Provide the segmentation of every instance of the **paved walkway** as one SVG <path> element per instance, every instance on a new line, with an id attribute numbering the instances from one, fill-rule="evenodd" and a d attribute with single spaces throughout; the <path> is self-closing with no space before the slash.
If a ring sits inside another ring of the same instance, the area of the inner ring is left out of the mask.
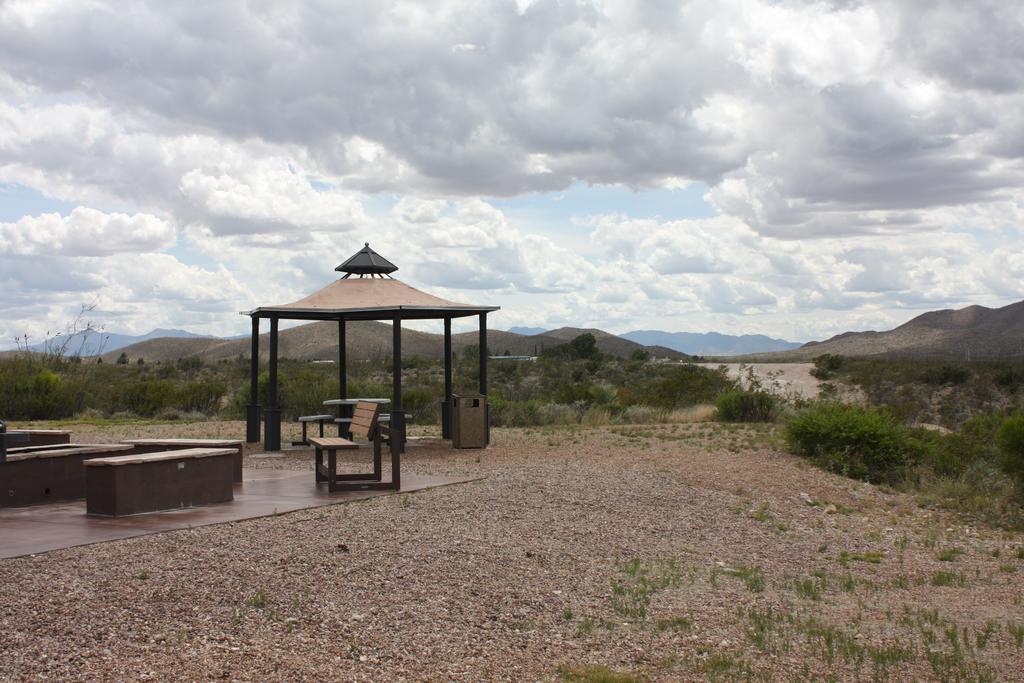
<path id="1" fill-rule="evenodd" d="M 478 478 L 405 475 L 402 479 L 402 491 L 367 491 L 327 493 L 326 484 L 314 485 L 312 471 L 245 469 L 242 483 L 235 485 L 233 502 L 115 518 L 86 515 L 85 500 L 25 507 L 0 509 L 0 558 L 14 557 L 64 548 L 187 528 L 268 516 L 302 509 L 325 506 L 397 493 L 409 493 L 439 486 L 473 481 Z"/>

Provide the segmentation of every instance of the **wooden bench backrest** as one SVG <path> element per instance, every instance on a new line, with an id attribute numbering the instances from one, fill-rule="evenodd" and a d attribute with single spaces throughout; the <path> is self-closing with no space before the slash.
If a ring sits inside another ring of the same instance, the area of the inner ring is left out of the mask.
<path id="1" fill-rule="evenodd" d="M 380 412 L 381 405 L 377 403 L 360 401 L 355 407 L 352 418 L 350 429 L 353 436 L 358 436 L 370 440 L 377 426 L 377 419 Z"/>

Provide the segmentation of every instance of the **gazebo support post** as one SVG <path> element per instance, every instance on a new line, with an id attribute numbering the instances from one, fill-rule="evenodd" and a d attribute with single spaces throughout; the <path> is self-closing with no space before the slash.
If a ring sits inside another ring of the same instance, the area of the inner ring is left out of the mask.
<path id="1" fill-rule="evenodd" d="M 264 451 L 269 452 L 280 451 L 281 412 L 278 397 L 278 318 L 272 317 L 270 321 L 269 366 L 268 400 L 269 404 L 264 411 L 265 422 L 264 433 Z"/>
<path id="2" fill-rule="evenodd" d="M 444 398 L 442 402 L 442 439 L 452 439 L 451 417 L 452 403 L 452 359 L 451 318 L 445 317 L 444 322 Z"/>
<path id="3" fill-rule="evenodd" d="M 343 318 L 338 320 L 338 337 L 339 343 L 338 360 L 339 398 L 343 399 L 347 398 L 347 373 L 346 322 Z M 338 422 L 338 436 L 345 438 L 350 438 L 351 436 L 348 423 Z M 338 416 L 342 418 L 351 418 L 354 410 L 349 406 L 339 406 Z"/>
<path id="4" fill-rule="evenodd" d="M 486 398 L 488 391 L 487 364 L 488 360 L 487 337 L 487 330 L 486 313 L 479 313 L 479 393 Z M 485 412 L 485 443 L 489 445 L 490 439 L 490 407 L 488 403 Z"/>
<path id="5" fill-rule="evenodd" d="M 250 372 L 250 401 L 246 408 L 246 443 L 257 443 L 260 439 L 260 406 L 258 402 L 259 344 L 259 317 L 254 315 L 251 319 L 252 326 Z"/>
<path id="6" fill-rule="evenodd" d="M 406 431 L 405 426 L 405 416 L 402 404 L 402 393 L 401 389 L 402 379 L 401 356 L 401 317 L 397 314 L 393 319 L 393 397 L 390 414 L 391 418 L 390 425 L 394 435 L 391 445 L 393 454 L 397 448 L 399 453 L 404 451 Z"/>

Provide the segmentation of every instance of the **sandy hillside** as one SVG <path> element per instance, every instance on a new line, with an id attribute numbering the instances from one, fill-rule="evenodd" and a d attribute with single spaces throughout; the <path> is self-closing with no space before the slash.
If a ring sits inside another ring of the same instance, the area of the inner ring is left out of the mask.
<path id="1" fill-rule="evenodd" d="M 731 378 L 738 379 L 746 389 L 750 385 L 748 370 L 752 370 L 756 381 L 775 393 L 802 398 L 812 399 L 818 396 L 820 381 L 811 375 L 810 371 L 814 366 L 810 363 L 703 363 L 703 367 L 714 368 L 725 365 Z"/>

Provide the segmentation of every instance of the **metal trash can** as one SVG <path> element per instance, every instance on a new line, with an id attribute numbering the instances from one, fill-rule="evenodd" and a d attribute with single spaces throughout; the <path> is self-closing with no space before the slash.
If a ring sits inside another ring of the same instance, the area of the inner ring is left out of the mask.
<path id="1" fill-rule="evenodd" d="M 485 448 L 487 444 L 487 407 L 486 396 L 476 394 L 472 395 L 452 395 L 452 439 L 454 448 Z"/>

